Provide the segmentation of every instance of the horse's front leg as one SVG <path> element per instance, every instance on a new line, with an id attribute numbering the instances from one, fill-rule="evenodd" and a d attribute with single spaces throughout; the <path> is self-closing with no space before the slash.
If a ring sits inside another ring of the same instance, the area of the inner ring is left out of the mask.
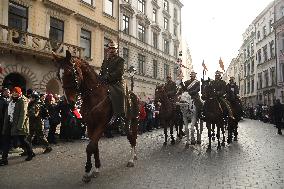
<path id="1" fill-rule="evenodd" d="M 171 144 L 175 144 L 175 139 L 173 135 L 174 126 L 174 122 L 172 121 L 170 121 L 170 134 L 171 140 Z"/>
<path id="2" fill-rule="evenodd" d="M 127 167 L 134 167 L 134 160 L 137 160 L 136 147 L 137 134 L 138 126 L 138 121 L 134 120 L 131 121 L 131 125 L 130 129 L 129 127 L 126 128 L 129 128 L 130 132 L 128 132 L 128 136 L 127 137 L 130 143 L 131 147 L 131 155 L 129 160 L 127 164 Z M 127 122 L 126 124 L 128 124 Z"/>
<path id="3" fill-rule="evenodd" d="M 94 174 L 95 173 L 91 172 L 92 168 L 92 162 L 91 160 L 92 154 L 95 154 L 96 144 L 92 141 L 90 141 L 86 148 L 87 160 L 85 167 L 85 174 L 83 176 L 82 180 L 85 182 L 89 182 L 94 175 Z M 100 163 L 96 162 L 96 169 L 98 166 L 98 168 L 100 167 Z"/>
<path id="4" fill-rule="evenodd" d="M 201 137 L 203 129 L 203 121 L 199 119 L 199 127 L 197 123 L 197 144 L 201 144 Z"/>
<path id="5" fill-rule="evenodd" d="M 193 113 L 191 124 L 191 145 L 195 145 L 196 144 L 195 135 L 195 128 L 197 124 L 197 120 L 196 115 L 197 114 Z"/>
<path id="6" fill-rule="evenodd" d="M 167 145 L 167 137 L 168 139 L 167 132 L 167 126 L 164 124 L 166 123 L 163 124 L 164 130 L 164 136 L 165 138 L 164 145 Z"/>
<path id="7" fill-rule="evenodd" d="M 183 118 L 185 127 L 186 141 L 186 147 L 190 146 L 189 145 L 189 128 L 188 124 L 189 124 L 186 116 L 184 116 L 184 120 Z"/>
<path id="8" fill-rule="evenodd" d="M 209 142 L 207 150 L 210 151 L 211 149 L 211 138 L 212 136 L 211 133 L 212 135 L 211 131 L 212 133 L 211 124 L 207 122 L 206 121 L 206 125 L 208 132 L 208 138 Z"/>

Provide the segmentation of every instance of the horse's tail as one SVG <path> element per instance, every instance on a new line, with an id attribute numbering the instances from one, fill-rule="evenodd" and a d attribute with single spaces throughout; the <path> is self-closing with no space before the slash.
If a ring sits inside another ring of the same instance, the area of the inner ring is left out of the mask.
<path id="1" fill-rule="evenodd" d="M 139 113 L 139 106 L 138 97 L 132 92 L 130 92 L 129 97 L 130 95 L 130 99 L 131 103 L 130 101 L 131 106 L 130 109 L 131 109 L 130 113 L 132 114 L 131 117 L 138 117 Z"/>

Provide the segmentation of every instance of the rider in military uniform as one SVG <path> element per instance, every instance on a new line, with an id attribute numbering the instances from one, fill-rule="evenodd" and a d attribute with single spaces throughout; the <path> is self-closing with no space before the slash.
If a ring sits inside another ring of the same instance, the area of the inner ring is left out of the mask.
<path id="1" fill-rule="evenodd" d="M 167 97 L 171 100 L 169 101 L 174 102 L 176 101 L 177 87 L 175 82 L 173 82 L 171 76 L 167 76 L 167 82 L 166 82 L 164 87 Z"/>
<path id="2" fill-rule="evenodd" d="M 112 40 L 108 45 L 108 51 L 107 58 L 103 60 L 102 67 L 101 65 L 100 77 L 102 81 L 109 85 L 109 89 L 110 97 L 112 103 L 113 115 L 111 119 L 109 124 L 113 124 L 116 121 L 124 121 L 125 119 L 125 105 L 124 96 L 125 98 L 124 84 L 123 86 L 124 81 L 123 77 L 124 71 L 124 59 L 118 56 L 117 47 Z"/>
<path id="3" fill-rule="evenodd" d="M 227 98 L 229 101 L 238 100 L 239 90 L 239 89 L 235 81 L 234 80 L 235 78 L 234 77 L 230 77 L 229 83 L 227 84 L 226 88 Z"/>
<path id="4" fill-rule="evenodd" d="M 181 83 L 181 88 L 182 86 L 183 91 L 187 91 L 188 93 L 194 101 L 194 103 L 196 106 L 199 115 L 200 113 L 202 108 L 202 104 L 199 93 L 200 89 L 200 80 L 199 82 L 196 78 L 196 74 L 193 70 L 190 74 L 190 80 L 185 81 L 183 85 L 183 83 Z"/>
<path id="5" fill-rule="evenodd" d="M 214 90 L 214 94 L 216 95 L 220 103 L 225 106 L 228 112 L 229 116 L 233 119 L 235 119 L 233 115 L 232 110 L 230 106 L 230 103 L 225 99 L 226 89 L 226 82 L 222 80 L 221 76 L 221 72 L 217 70 L 215 73 L 215 80 L 212 81 L 211 84 Z"/>
<path id="6" fill-rule="evenodd" d="M 32 95 L 31 93 L 31 100 L 29 103 L 28 108 L 29 126 L 29 130 L 30 132 L 28 137 L 28 141 L 31 142 L 33 137 L 37 137 L 39 143 L 44 146 L 45 149 L 43 153 L 49 153 L 52 149 L 47 141 L 44 137 L 43 130 L 43 124 L 40 111 L 41 111 L 41 106 L 39 100 L 39 95 L 35 92 L 34 91 Z"/>

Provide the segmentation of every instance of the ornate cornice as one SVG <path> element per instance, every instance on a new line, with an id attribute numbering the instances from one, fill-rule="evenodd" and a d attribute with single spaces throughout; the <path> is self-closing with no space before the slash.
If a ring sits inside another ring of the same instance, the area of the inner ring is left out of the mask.
<path id="1" fill-rule="evenodd" d="M 162 33 L 163 36 L 167 39 L 172 39 L 172 35 L 171 34 L 168 30 L 164 30 Z"/>
<path id="2" fill-rule="evenodd" d="M 166 11 L 165 9 L 162 11 L 165 16 L 170 19 L 171 17 L 171 16 L 168 11 Z"/>
<path id="3" fill-rule="evenodd" d="M 89 24 L 93 26 L 98 26 L 101 24 L 99 23 L 98 22 L 83 15 L 79 13 L 77 13 L 73 16 L 75 16 L 75 18 L 85 23 Z"/>
<path id="4" fill-rule="evenodd" d="M 122 13 L 126 13 L 127 15 L 127 13 L 131 15 L 132 17 L 135 13 L 135 12 L 131 5 L 132 4 L 126 3 L 122 3 L 124 4 L 120 4 L 121 11 Z"/>
<path id="5" fill-rule="evenodd" d="M 11 0 L 11 2 L 14 2 L 23 6 L 28 7 L 32 6 L 31 2 L 26 0 Z"/>
<path id="6" fill-rule="evenodd" d="M 45 5 L 46 6 L 50 8 L 50 9 L 54 9 L 63 13 L 67 15 L 70 15 L 76 12 L 72 10 L 58 4 L 53 2 L 50 0 L 43 0 L 43 2 Z"/>
<path id="7" fill-rule="evenodd" d="M 152 23 L 151 28 L 154 30 L 158 33 L 162 32 L 161 31 L 161 29 L 157 24 L 153 24 Z"/>
<path id="8" fill-rule="evenodd" d="M 138 13 L 136 16 L 137 19 L 139 19 L 139 23 L 147 27 L 151 24 L 151 22 L 147 16 L 146 15 L 142 13 Z"/>
<path id="9" fill-rule="evenodd" d="M 175 45 L 175 46 L 179 46 L 180 45 L 180 41 L 176 38 L 174 39 L 172 39 L 172 40 Z"/>
<path id="10" fill-rule="evenodd" d="M 100 28 L 103 30 L 108 32 L 114 35 L 118 35 L 117 36 L 119 35 L 119 31 L 117 31 L 113 29 L 108 27 L 108 26 L 100 24 Z"/>
<path id="11" fill-rule="evenodd" d="M 160 9 L 160 7 L 157 2 L 157 0 L 152 0 L 151 2 L 154 8 L 159 9 Z"/>
<path id="12" fill-rule="evenodd" d="M 184 5 L 179 1 L 181 0 L 174 0 L 174 3 L 180 7 L 181 9 Z"/>

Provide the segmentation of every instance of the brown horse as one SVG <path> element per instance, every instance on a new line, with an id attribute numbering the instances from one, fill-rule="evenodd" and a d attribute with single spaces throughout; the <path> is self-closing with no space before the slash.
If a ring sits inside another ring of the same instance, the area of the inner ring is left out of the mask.
<path id="1" fill-rule="evenodd" d="M 175 109 L 175 105 L 167 96 L 163 85 L 158 85 L 155 90 L 155 101 L 161 103 L 159 115 L 160 121 L 161 124 L 164 129 L 164 134 L 165 138 L 164 145 L 167 145 L 167 140 L 168 136 L 167 131 L 168 125 L 170 128 L 170 130 L 171 144 L 175 144 L 175 139 L 173 135 L 173 130 L 175 123 L 175 118 L 176 114 Z"/>
<path id="2" fill-rule="evenodd" d="M 69 51 L 66 51 L 66 57 L 59 57 L 54 54 L 54 57 L 59 68 L 59 75 L 67 102 L 74 105 L 80 95 L 82 100 L 81 109 L 82 117 L 84 122 L 87 126 L 87 130 L 90 141 L 86 148 L 87 160 L 85 167 L 85 173 L 83 177 L 83 182 L 89 182 L 93 176 L 98 175 L 101 164 L 99 156 L 99 151 L 98 142 L 107 127 L 110 127 L 109 122 L 112 116 L 112 107 L 110 99 L 108 97 L 108 85 L 104 84 L 100 81 L 99 76 L 87 62 L 76 57 L 72 57 Z M 126 121 L 125 125 L 127 136 L 131 146 L 131 157 L 127 165 L 129 167 L 134 167 L 134 162 L 137 158 L 136 153 L 136 145 L 138 122 L 138 101 L 136 95 L 127 93 L 127 96 L 131 99 L 129 103 L 126 103 L 127 107 L 126 114 Z M 92 166 L 91 157 L 94 153 L 95 165 L 95 171 L 91 172 Z"/>
<path id="3" fill-rule="evenodd" d="M 241 101 L 238 99 L 228 99 L 230 103 L 232 111 L 233 114 L 235 119 L 230 118 L 229 116 L 228 121 L 228 135 L 227 142 L 229 145 L 232 141 L 233 137 L 234 134 L 234 141 L 237 141 L 238 139 L 238 123 L 241 119 L 242 115 L 242 110 Z"/>
<path id="4" fill-rule="evenodd" d="M 210 79 L 206 80 L 201 79 L 202 83 L 201 88 L 202 99 L 204 100 L 204 113 L 203 111 L 204 119 L 205 123 L 206 121 L 206 126 L 208 130 L 208 135 L 209 141 L 208 150 L 212 149 L 211 148 L 212 129 L 213 125 L 217 125 L 217 134 L 218 144 L 217 149 L 221 149 L 220 137 L 221 131 L 223 135 L 222 146 L 225 146 L 225 134 L 224 136 L 225 131 L 224 124 L 224 115 L 220 104 L 218 100 L 215 96 L 216 96 L 214 91 L 213 88 L 210 83 Z"/>

